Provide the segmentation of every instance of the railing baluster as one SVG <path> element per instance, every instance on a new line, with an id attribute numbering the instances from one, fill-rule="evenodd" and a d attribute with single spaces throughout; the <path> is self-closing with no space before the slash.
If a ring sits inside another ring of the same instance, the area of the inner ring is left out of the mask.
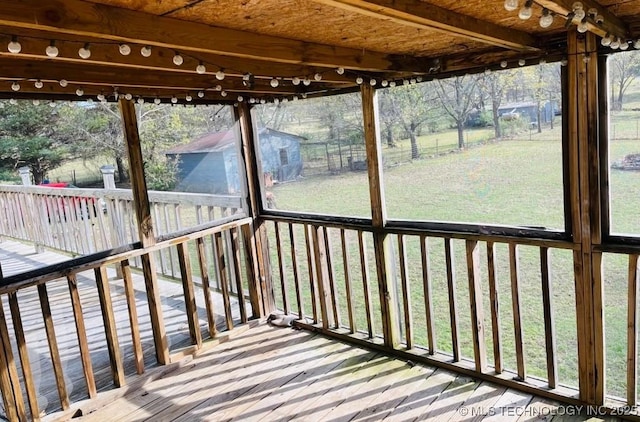
<path id="1" fill-rule="evenodd" d="M 186 242 L 176 244 L 178 260 L 181 276 L 185 304 L 185 308 L 192 344 L 196 345 L 198 350 L 202 345 L 202 341 L 195 299 L 195 294 L 191 270 L 189 251 L 188 253 Z"/>
<path id="2" fill-rule="evenodd" d="M 434 356 L 436 349 L 436 334 L 434 317 L 433 312 L 431 281 L 431 275 L 429 257 L 428 239 L 425 235 L 420 236 L 421 257 L 423 281 L 423 290 L 425 306 L 427 336 L 428 342 L 429 354 Z"/>
<path id="3" fill-rule="evenodd" d="M 178 267 L 179 269 L 179 265 L 176 265 L 177 258 L 175 253 L 173 251 L 171 247 L 167 249 L 168 254 L 171 274 L 172 277 L 176 278 L 177 274 L 176 273 Z M 163 221 L 164 225 L 164 234 L 171 233 L 171 222 L 167 205 L 165 202 L 161 205 L 164 217 Z"/>
<path id="4" fill-rule="evenodd" d="M 233 227 L 228 231 L 229 235 L 229 239 L 231 258 L 236 289 L 237 291 L 238 303 L 240 314 L 241 323 L 246 323 L 248 320 L 245 301 L 244 290 L 242 284 L 242 280 L 241 261 L 239 239 L 237 227 Z"/>
<path id="5" fill-rule="evenodd" d="M 485 372 L 487 368 L 486 351 L 486 347 L 484 337 L 484 314 L 482 302 L 482 291 L 480 283 L 480 267 L 478 241 L 474 240 L 466 240 L 466 253 L 469 288 L 471 323 L 471 327 L 474 346 L 474 356 L 476 371 L 481 372 Z"/>
<path id="6" fill-rule="evenodd" d="M 285 267 L 283 255 L 279 224 L 278 222 L 274 222 L 274 227 L 276 244 L 278 260 L 278 264 L 281 287 L 281 291 L 283 303 L 284 310 L 285 314 L 289 314 L 290 312 L 288 296 L 287 291 L 287 285 Z"/>
<path id="7" fill-rule="evenodd" d="M 627 405 L 636 407 L 637 401 L 637 348 L 638 326 L 638 319 L 637 306 L 639 281 L 638 274 L 638 255 L 630 255 L 628 269 L 628 310 L 627 333 Z"/>
<path id="8" fill-rule="evenodd" d="M 316 276 L 322 323 L 322 328 L 327 329 L 334 324 L 333 315 L 329 312 L 330 290 L 328 283 L 329 276 L 326 261 L 326 245 L 324 241 L 324 231 L 322 227 L 318 226 L 313 226 L 312 230 L 312 234 L 314 249 L 314 253 L 316 272 Z"/>
<path id="9" fill-rule="evenodd" d="M 27 398 L 31 412 L 31 416 L 34 421 L 40 420 L 40 412 L 37 397 L 37 392 L 33 377 L 26 341 L 19 304 L 16 291 L 8 294 L 9 299 L 9 303 L 17 346 L 21 364 Z"/>
<path id="10" fill-rule="evenodd" d="M 348 257 L 348 243 L 345 229 L 340 229 L 341 245 L 343 260 L 343 265 L 345 281 L 345 288 L 349 323 L 350 333 L 355 333 L 357 328 L 355 318 L 355 306 L 352 295 L 352 291 L 351 270 Z"/>
<path id="11" fill-rule="evenodd" d="M 3 302 L 0 297 L 0 339 L 2 343 L 4 362 L 8 370 L 8 374 L 11 387 L 11 392 L 15 403 L 17 415 L 20 421 L 27 421 L 26 409 L 23 397 L 18 374 L 14 358 L 6 321 Z"/>
<path id="12" fill-rule="evenodd" d="M 522 327 L 522 320 L 520 302 L 519 275 L 518 245 L 510 242 L 509 246 L 510 265 L 511 281 L 512 299 L 514 330 L 517 365 L 517 372 L 519 380 L 524 380 L 526 376 L 524 349 Z"/>
<path id="13" fill-rule="evenodd" d="M 125 385 L 125 381 L 123 365 L 117 334 L 117 328 L 115 323 L 115 319 L 107 274 L 106 267 L 102 266 L 94 269 L 95 278 L 96 282 L 103 320 L 110 363 L 110 367 L 114 384 L 117 388 Z"/>
<path id="14" fill-rule="evenodd" d="M 47 288 L 46 284 L 40 284 L 37 288 L 48 342 L 54 373 L 58 393 L 62 409 L 65 410 L 69 408 L 69 398 L 67 392 L 60 358 L 52 315 L 48 297 Z"/>
<path id="15" fill-rule="evenodd" d="M 313 319 L 314 324 L 318 324 L 318 319 L 317 298 L 315 284 L 315 273 L 316 275 L 314 253 L 315 249 L 311 241 L 313 236 L 310 234 L 311 226 L 305 224 L 304 226 L 306 249 L 309 280 L 310 292 L 310 296 L 312 309 Z"/>
<path id="16" fill-rule="evenodd" d="M 323 227 L 326 258 L 327 271 L 331 305 L 333 314 L 334 328 L 340 328 L 340 316 L 337 292 L 335 282 L 335 271 L 333 263 L 333 248 L 329 232 L 327 227 Z"/>
<path id="17" fill-rule="evenodd" d="M 495 254 L 496 250 L 494 242 L 487 241 L 487 259 L 488 277 L 490 301 L 492 323 L 493 345 L 495 371 L 499 374 L 503 372 L 502 355 L 502 332 L 500 322 L 500 316 L 499 293 L 497 287 L 497 283 L 495 263 Z"/>
<path id="18" fill-rule="evenodd" d="M 168 272 L 168 267 L 167 250 L 168 249 L 164 248 L 156 252 L 159 261 L 160 267 L 160 272 L 166 275 Z M 161 234 L 161 220 L 158 203 L 152 203 L 153 211 L 153 215 L 155 218 L 154 224 L 153 224 L 155 235 L 158 236 Z"/>
<path id="19" fill-rule="evenodd" d="M 541 278 L 543 301 L 543 305 L 545 332 L 545 339 L 547 359 L 547 371 L 549 388 L 556 388 L 558 384 L 556 349 L 556 341 L 554 315 L 553 293 L 553 289 L 550 277 L 551 270 L 550 265 L 550 250 L 546 247 L 540 247 Z"/>
<path id="20" fill-rule="evenodd" d="M 223 298 L 225 313 L 226 326 L 229 331 L 233 328 L 233 322 L 231 310 L 229 291 L 226 268 L 224 244 L 221 232 L 216 232 L 214 236 L 215 238 L 215 252 L 217 257 L 218 269 L 218 276 L 220 281 Z"/>
<path id="21" fill-rule="evenodd" d="M 408 267 L 406 247 L 406 239 L 404 235 L 398 234 L 397 236 L 399 252 L 400 266 L 400 277 L 403 300 L 404 318 L 405 332 L 407 349 L 413 348 L 413 318 L 411 304 L 410 291 L 408 277 Z"/>
<path id="22" fill-rule="evenodd" d="M 298 261 L 296 253 L 297 249 L 295 234 L 293 224 L 289 223 L 288 225 L 289 231 L 289 237 L 291 249 L 292 268 L 293 272 L 294 284 L 297 304 L 298 306 L 298 316 L 301 320 L 304 316 L 303 305 L 300 286 Z"/>
<path id="23" fill-rule="evenodd" d="M 134 356 L 136 363 L 136 370 L 138 374 L 142 374 L 144 371 L 144 356 L 141 342 L 140 329 L 138 321 L 134 284 L 131 272 L 130 264 L 128 260 L 123 260 L 120 264 L 128 310 Z"/>
<path id="24" fill-rule="evenodd" d="M 76 329 L 81 360 L 89 397 L 93 398 L 97 395 L 91 359 L 86 335 L 86 331 L 81 303 L 77 287 L 77 279 L 75 274 L 68 274 L 67 278 Z"/>
<path id="25" fill-rule="evenodd" d="M 458 317 L 456 291 L 457 291 L 454 259 L 454 255 L 452 249 L 453 240 L 450 238 L 444 238 L 446 270 L 448 291 L 449 303 L 449 308 L 451 328 L 453 359 L 455 363 L 460 360 Z"/>
<path id="26" fill-rule="evenodd" d="M 211 298 L 210 285 L 208 266 L 206 255 L 204 239 L 201 237 L 196 239 L 196 246 L 197 254 L 201 277 L 202 287 L 202 291 L 204 299 L 207 316 L 209 336 L 211 338 L 215 337 L 217 329 L 216 328 L 214 306 Z"/>
<path id="27" fill-rule="evenodd" d="M 370 283 L 369 264 L 366 253 L 366 243 L 363 231 L 358 231 L 358 239 L 360 259 L 363 287 L 363 292 L 365 304 L 365 310 L 367 322 L 367 327 L 369 338 L 373 338 L 375 334 L 372 319 L 372 302 L 370 288 Z"/>

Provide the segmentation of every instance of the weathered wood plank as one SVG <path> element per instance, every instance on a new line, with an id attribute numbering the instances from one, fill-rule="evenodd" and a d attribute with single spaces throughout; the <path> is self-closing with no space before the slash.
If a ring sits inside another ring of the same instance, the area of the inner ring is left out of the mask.
<path id="1" fill-rule="evenodd" d="M 413 348 L 414 339 L 413 338 L 413 315 L 412 311 L 410 289 L 408 277 L 408 265 L 406 247 L 406 238 L 402 235 L 398 235 L 397 240 L 398 240 L 400 273 L 400 278 L 403 300 L 404 322 L 406 342 L 407 349 Z"/>
<path id="2" fill-rule="evenodd" d="M 362 278 L 363 292 L 365 308 L 365 313 L 367 324 L 367 330 L 369 338 L 373 338 L 375 334 L 374 332 L 372 320 L 372 302 L 369 284 L 369 265 L 366 253 L 366 244 L 363 231 L 358 231 L 358 239 L 360 262 Z"/>
<path id="3" fill-rule="evenodd" d="M 525 380 L 526 376 L 526 369 L 524 349 L 523 332 L 520 299 L 519 274 L 519 262 L 518 245 L 514 243 L 509 243 L 509 249 L 511 284 L 511 288 L 515 343 L 518 380 Z"/>
<path id="4" fill-rule="evenodd" d="M 456 286 L 457 282 L 456 278 L 454 261 L 455 257 L 453 253 L 453 239 L 449 238 L 444 238 L 446 272 L 449 303 L 449 314 L 450 318 L 453 358 L 454 362 L 460 361 L 460 346 L 457 303 Z"/>
<path id="5" fill-rule="evenodd" d="M 421 263 L 422 267 L 423 283 L 423 289 L 425 308 L 426 324 L 429 354 L 432 355 L 436 352 L 436 337 L 435 320 L 433 312 L 433 308 L 431 282 L 431 271 L 429 259 L 429 253 L 428 238 L 425 236 L 420 236 Z"/>
<path id="6" fill-rule="evenodd" d="M 224 248 L 224 244 L 222 234 L 218 232 L 214 234 L 215 242 L 215 247 L 214 251 L 216 255 L 216 259 L 218 264 L 218 276 L 220 281 L 224 307 L 226 327 L 229 330 L 233 329 L 233 319 L 231 307 L 229 287 L 227 276 L 226 265 L 227 265 Z"/>
<path id="7" fill-rule="evenodd" d="M 213 303 L 211 297 L 210 283 L 208 266 L 204 239 L 202 238 L 195 239 L 196 249 L 201 278 L 203 299 L 205 304 L 205 308 L 207 316 L 208 330 L 210 338 L 215 337 L 216 333 L 215 312 Z"/>
<path id="8" fill-rule="evenodd" d="M 298 261 L 297 252 L 297 248 L 295 232 L 293 224 L 288 224 L 289 240 L 290 242 L 293 277 L 297 306 L 298 314 L 299 318 L 304 318 L 303 300 L 302 300 Z"/>
<path id="9" fill-rule="evenodd" d="M 557 362 L 556 353 L 556 342 L 554 313 L 553 294 L 553 288 L 551 280 L 550 249 L 543 247 L 540 250 L 541 277 L 544 320 L 545 330 L 545 340 L 547 359 L 547 373 L 549 388 L 556 388 L 558 384 Z"/>
<path id="10" fill-rule="evenodd" d="M 120 264 L 120 268 L 124 286 L 128 312 L 130 328 L 131 332 L 133 349 L 136 366 L 136 370 L 138 374 L 142 374 L 144 371 L 144 359 L 140 332 L 133 279 L 130 266 L 128 260 L 123 260 Z"/>
<path id="11" fill-rule="evenodd" d="M 234 227 L 226 232 L 228 237 L 230 247 L 229 252 L 231 256 L 231 259 L 236 290 L 238 301 L 238 307 L 240 314 L 240 322 L 243 324 L 248 321 L 245 299 L 245 294 L 242 281 L 241 259 L 238 229 Z"/>
<path id="12" fill-rule="evenodd" d="M 11 395 L 14 403 L 17 416 L 20 421 L 27 421 L 27 415 L 25 403 L 23 397 L 17 370 L 15 362 L 10 338 L 7 325 L 3 302 L 0 299 L 0 340 L 2 344 L 2 364 L 6 365 L 8 371 L 9 381 L 11 386 L 11 390 L 5 390 L 1 393 Z"/>
<path id="13" fill-rule="evenodd" d="M 323 227 L 323 237 L 325 245 L 325 254 L 327 270 L 329 291 L 330 291 L 330 298 L 331 308 L 333 315 L 334 328 L 339 328 L 341 323 L 341 318 L 339 310 L 339 306 L 338 293 L 336 287 L 336 281 L 335 268 L 333 262 L 333 244 L 330 233 L 327 227 Z"/>
<path id="14" fill-rule="evenodd" d="M 286 275 L 284 259 L 282 250 L 283 248 L 280 233 L 280 228 L 278 222 L 274 222 L 274 228 L 276 245 L 278 261 L 278 267 L 281 286 L 281 290 L 283 305 L 284 313 L 289 315 L 290 311 L 288 296 Z"/>
<path id="15" fill-rule="evenodd" d="M 200 330 L 199 321 L 197 310 L 189 253 L 186 243 L 179 243 L 176 246 L 183 290 L 185 302 L 186 312 L 190 335 L 192 343 L 199 349 L 202 345 L 202 338 Z"/>
<path id="16" fill-rule="evenodd" d="M 106 268 L 101 267 L 94 270 L 100 305 L 107 343 L 107 348 L 109 353 L 110 367 L 114 385 L 120 387 L 126 384 L 121 352 L 118 339 L 117 330 L 110 289 Z"/>
<path id="17" fill-rule="evenodd" d="M 313 227 L 305 224 L 304 227 L 307 262 L 307 265 L 309 280 L 310 297 L 314 324 L 317 324 L 319 320 L 318 315 L 318 309 L 315 277 L 316 271 L 315 249 L 312 242 L 313 234 L 309 231 L 313 231 Z"/>
<path id="18" fill-rule="evenodd" d="M 487 242 L 487 264 L 491 314 L 493 346 L 494 366 L 496 373 L 500 374 L 503 370 L 502 351 L 502 334 L 500 314 L 500 297 L 497 285 L 497 281 L 495 259 L 496 248 L 494 242 Z"/>
<path id="19" fill-rule="evenodd" d="M 253 229 L 251 224 L 241 225 L 241 228 L 243 239 L 246 272 L 248 280 L 248 285 L 250 301 L 253 315 L 254 318 L 258 318 L 264 315 L 263 296 L 260 287 L 258 264 L 256 253 L 255 242 Z"/>
<path id="20" fill-rule="evenodd" d="M 484 315 L 482 297 L 482 292 L 480 278 L 480 261 L 478 241 L 466 241 L 466 255 L 469 289 L 471 324 L 471 329 L 473 338 L 475 367 L 478 372 L 485 372 L 487 368 L 484 322 Z"/>
<path id="21" fill-rule="evenodd" d="M 324 239 L 324 231 L 322 227 L 316 226 L 312 226 L 312 243 L 314 247 L 314 257 L 316 272 L 316 276 L 318 291 L 318 295 L 320 307 L 320 315 L 322 319 L 322 325 L 324 329 L 334 326 L 335 322 L 333 318 L 333 314 L 330 310 L 330 293 L 328 269 L 326 263 L 326 251 Z"/>
<path id="22" fill-rule="evenodd" d="M 343 262 L 343 266 L 345 286 L 346 301 L 349 324 L 349 329 L 351 333 L 355 333 L 357 329 L 355 317 L 355 304 L 353 299 L 351 269 L 349 262 L 349 258 L 348 241 L 346 233 L 344 229 L 340 229 L 340 233 L 342 254 Z"/>
<path id="23" fill-rule="evenodd" d="M 639 286 L 638 271 L 638 255 L 630 255 L 628 267 L 628 301 L 627 305 L 628 309 L 627 330 L 627 404 L 631 406 L 636 406 L 637 402 L 637 355 L 638 321 L 638 290 Z"/>

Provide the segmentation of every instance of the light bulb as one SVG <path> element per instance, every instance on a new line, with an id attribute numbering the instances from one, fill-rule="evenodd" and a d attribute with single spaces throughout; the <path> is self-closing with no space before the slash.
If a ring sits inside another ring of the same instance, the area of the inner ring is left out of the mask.
<path id="1" fill-rule="evenodd" d="M 43 83 L 42 81 L 38 79 L 34 84 L 35 88 L 39 89 L 43 88 Z"/>
<path id="2" fill-rule="evenodd" d="M 131 100 L 133 98 L 132 94 L 128 93 L 126 93 L 124 98 L 127 100 Z"/>
<path id="3" fill-rule="evenodd" d="M 21 88 L 19 83 L 17 82 L 13 82 L 11 86 L 11 89 L 14 91 L 19 91 L 20 89 Z"/>
<path id="4" fill-rule="evenodd" d="M 91 54 L 90 47 L 89 43 L 86 43 L 85 45 L 78 50 L 78 55 L 83 59 L 87 59 L 91 57 Z"/>
<path id="5" fill-rule="evenodd" d="M 279 86 L 279 81 L 277 79 L 273 78 L 274 79 L 271 79 L 270 83 L 271 87 L 275 88 Z"/>
<path id="6" fill-rule="evenodd" d="M 601 15 L 597 14 L 594 19 L 595 23 L 598 24 L 603 24 L 604 22 L 604 17 Z"/>
<path id="7" fill-rule="evenodd" d="M 299 85 L 301 81 L 299 77 L 293 77 L 292 80 L 293 85 Z"/>
<path id="8" fill-rule="evenodd" d="M 628 51 L 629 46 L 628 42 L 625 40 L 620 43 L 620 50 L 626 51 L 627 49 Z"/>
<path id="9" fill-rule="evenodd" d="M 243 81 L 249 81 L 251 78 L 251 73 L 244 73 L 243 76 Z"/>
<path id="10" fill-rule="evenodd" d="M 260 104 L 265 104 L 266 102 L 266 100 L 265 99 L 261 99 L 260 102 Z"/>
<path id="11" fill-rule="evenodd" d="M 79 96 L 83 96 L 84 94 L 84 92 L 82 88 L 78 88 L 76 91 L 76 95 Z"/>
<path id="12" fill-rule="evenodd" d="M 405 79 L 403 79 L 402 84 L 406 86 L 408 86 L 410 84 L 409 80 Z"/>
<path id="13" fill-rule="evenodd" d="M 422 76 L 417 76 L 419 77 L 416 77 L 417 82 L 422 82 L 423 79 Z"/>
<path id="14" fill-rule="evenodd" d="M 531 1 L 527 1 L 523 7 L 520 10 L 518 15 L 521 20 L 527 20 L 532 17 L 532 12 Z"/>
<path id="15" fill-rule="evenodd" d="M 587 22 L 586 18 L 583 18 L 580 22 L 577 27 L 577 31 L 580 33 L 584 33 L 587 32 L 588 28 Z"/>
<path id="16" fill-rule="evenodd" d="M 59 54 L 59 50 L 55 45 L 55 41 L 51 41 L 50 45 L 46 47 L 46 48 L 45 52 L 47 56 L 53 58 L 58 56 Z"/>
<path id="17" fill-rule="evenodd" d="M 314 76 L 314 80 L 317 81 L 321 81 L 322 79 L 322 75 L 320 73 L 316 73 Z"/>
<path id="18" fill-rule="evenodd" d="M 220 92 L 220 94 L 222 97 L 226 97 L 227 96 L 227 92 L 223 90 L 223 91 Z"/>
<path id="19" fill-rule="evenodd" d="M 222 91 L 222 86 L 220 85 L 216 85 L 215 88 L 216 91 Z"/>
<path id="20" fill-rule="evenodd" d="M 62 79 L 59 81 L 59 85 L 62 87 L 67 87 L 68 83 L 68 81 L 64 79 Z"/>
<path id="21" fill-rule="evenodd" d="M 193 98 L 190 94 L 188 94 L 185 96 L 185 100 L 188 102 L 191 102 Z"/>
<path id="22" fill-rule="evenodd" d="M 378 82 L 374 79 L 371 79 L 369 82 L 371 86 L 375 86 L 377 83 Z"/>
<path id="23" fill-rule="evenodd" d="M 145 100 L 141 97 L 138 97 L 136 101 L 137 101 L 137 103 L 141 105 L 144 104 Z"/>
<path id="24" fill-rule="evenodd" d="M 520 67 L 521 66 L 524 66 L 526 63 L 525 59 L 519 59 L 518 63 Z"/>
<path id="25" fill-rule="evenodd" d="M 178 101 L 177 97 L 176 96 L 172 96 L 171 101 L 172 104 L 176 104 Z"/>
<path id="26" fill-rule="evenodd" d="M 389 84 L 389 86 L 393 88 L 394 86 L 395 88 L 397 84 L 396 81 L 391 81 Z"/>
<path id="27" fill-rule="evenodd" d="M 576 20 L 581 21 L 585 18 L 586 14 L 584 10 L 585 9 L 579 8 L 575 9 L 574 10 L 574 21 Z"/>
<path id="28" fill-rule="evenodd" d="M 104 94 L 103 93 L 99 93 L 101 94 L 98 94 L 96 98 L 100 101 L 102 102 L 102 101 L 106 100 L 106 98 Z"/>
<path id="29" fill-rule="evenodd" d="M 159 97 L 155 97 L 154 102 L 154 104 L 158 105 L 162 102 L 161 101 Z"/>
<path id="30" fill-rule="evenodd" d="M 301 95 L 303 99 L 306 99 L 308 95 L 306 94 L 308 93 L 302 93 Z"/>
<path id="31" fill-rule="evenodd" d="M 356 83 L 359 85 L 363 83 L 363 78 L 359 76 L 356 79 Z"/>
<path id="32" fill-rule="evenodd" d="M 284 103 L 286 103 L 290 100 L 286 97 L 282 99 L 283 104 Z"/>
<path id="33" fill-rule="evenodd" d="M 279 104 L 280 102 L 281 101 L 277 98 L 274 99 L 274 104 Z"/>
<path id="34" fill-rule="evenodd" d="M 381 83 L 381 84 L 383 87 L 387 87 L 389 84 L 390 83 L 386 80 L 382 80 Z"/>
<path id="35" fill-rule="evenodd" d="M 303 85 L 308 86 L 311 84 L 311 80 L 310 79 L 305 77 L 303 80 Z"/>
<path id="36" fill-rule="evenodd" d="M 37 105 L 36 106 L 40 104 L 40 100 L 36 99 L 35 99 L 32 101 L 33 105 Z"/>
<path id="37" fill-rule="evenodd" d="M 119 50 L 120 54 L 124 56 L 128 56 L 131 52 L 131 47 L 127 44 L 120 44 L 119 46 Z"/>
<path id="38" fill-rule="evenodd" d="M 610 46 L 610 45 L 612 41 L 611 37 L 609 33 L 607 33 L 601 40 L 601 45 L 604 46 Z"/>
<path id="39" fill-rule="evenodd" d="M 502 60 L 504 61 L 501 61 L 500 66 L 502 68 L 506 68 L 508 66 L 508 62 L 506 60 Z"/>
<path id="40" fill-rule="evenodd" d="M 562 58 L 561 62 L 560 63 L 562 67 L 567 66 L 568 62 L 568 59 L 566 58 Z"/>
<path id="41" fill-rule="evenodd" d="M 519 1 L 517 0 L 505 0 L 504 5 L 505 10 L 510 11 L 515 11 L 519 6 Z"/>
<path id="42" fill-rule="evenodd" d="M 541 16 L 539 21 L 539 25 L 543 28 L 547 28 L 551 26 L 553 22 L 553 16 L 549 10 L 545 8 L 544 8 Z"/>
<path id="43" fill-rule="evenodd" d="M 17 105 L 17 100 L 13 98 L 12 97 L 9 101 L 10 104 L 13 105 Z"/>
<path id="44" fill-rule="evenodd" d="M 18 41 L 16 36 L 13 36 L 7 47 L 9 52 L 15 54 L 20 53 L 21 51 L 22 46 L 21 45 Z"/>
<path id="45" fill-rule="evenodd" d="M 238 96 L 237 99 L 238 102 L 241 102 L 245 99 L 241 96 Z"/>
<path id="46" fill-rule="evenodd" d="M 634 44 L 634 48 L 636 49 L 640 49 L 640 39 L 639 39 L 635 41 Z"/>
<path id="47" fill-rule="evenodd" d="M 620 39 L 618 38 L 616 38 L 612 40 L 609 46 L 610 46 L 611 49 L 618 49 L 620 46 Z"/>
<path id="48" fill-rule="evenodd" d="M 223 80 L 225 77 L 226 76 L 224 71 L 221 69 L 217 72 L 216 73 L 216 79 L 221 80 Z"/>
<path id="49" fill-rule="evenodd" d="M 143 57 L 150 57 L 152 53 L 151 47 L 149 46 L 145 46 L 141 48 L 140 52 Z"/>
<path id="50" fill-rule="evenodd" d="M 49 102 L 49 106 L 52 108 L 55 108 L 56 106 L 56 104 L 54 100 L 52 100 Z"/>
<path id="51" fill-rule="evenodd" d="M 336 69 L 336 73 L 340 75 L 343 75 L 345 73 L 345 69 L 341 67 L 339 67 Z"/>
<path id="52" fill-rule="evenodd" d="M 174 64 L 177 66 L 179 66 L 183 64 L 184 62 L 184 60 L 182 56 L 177 52 L 176 52 L 172 59 Z"/>
<path id="53" fill-rule="evenodd" d="M 204 98 L 205 96 L 205 92 L 203 91 L 199 91 L 197 94 L 199 98 Z"/>
<path id="54" fill-rule="evenodd" d="M 414 78 L 411 78 L 410 80 L 410 84 L 416 84 L 417 82 L 418 81 Z"/>

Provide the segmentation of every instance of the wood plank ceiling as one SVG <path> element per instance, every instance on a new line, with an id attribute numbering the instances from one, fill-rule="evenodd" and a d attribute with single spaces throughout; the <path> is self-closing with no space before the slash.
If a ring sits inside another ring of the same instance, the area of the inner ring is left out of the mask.
<path id="1" fill-rule="evenodd" d="M 532 5 L 533 15 L 529 20 L 519 20 L 518 11 L 505 11 L 504 0 L 189 0 L 55 0 L 43 2 L 39 0 L 6 1 L 0 0 L 0 97 L 27 97 L 80 99 L 102 95 L 114 100 L 115 94 L 167 101 L 174 96 L 180 102 L 234 102 L 240 99 L 258 101 L 320 95 L 357 89 L 358 82 L 381 85 L 406 79 L 421 80 L 458 72 L 473 72 L 517 65 L 521 58 L 536 64 L 540 59 L 557 60 L 563 57 L 567 30 L 576 30 L 577 19 L 569 26 L 565 24 L 576 8 L 573 0 L 535 0 Z M 602 36 L 609 34 L 631 41 L 640 37 L 640 0 L 581 0 L 586 28 Z M 538 22 L 545 8 L 554 16 L 553 24 L 543 29 Z M 20 43 L 20 53 L 9 52 L 7 46 L 13 40 Z M 57 57 L 49 57 L 45 52 L 53 44 L 58 50 Z M 79 49 L 87 47 L 91 54 L 87 59 L 79 57 Z M 127 56 L 120 53 L 122 43 L 132 50 Z M 180 65 L 173 63 L 176 53 L 183 59 Z M 141 54 L 142 48 L 150 49 L 149 58 Z M 526 0 L 519 0 L 518 9 Z"/>

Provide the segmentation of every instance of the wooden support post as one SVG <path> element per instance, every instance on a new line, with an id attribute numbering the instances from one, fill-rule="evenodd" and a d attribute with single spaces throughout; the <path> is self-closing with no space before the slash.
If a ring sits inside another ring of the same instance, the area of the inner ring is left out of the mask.
<path id="1" fill-rule="evenodd" d="M 598 119 L 603 114 L 599 112 L 599 87 L 603 86 L 602 78 L 606 77 L 606 69 L 599 66 L 596 37 L 591 33 L 581 34 L 569 30 L 568 37 L 567 95 L 568 99 L 567 125 L 569 162 L 569 180 L 571 220 L 571 233 L 578 249 L 574 251 L 574 271 L 575 275 L 580 399 L 589 404 L 600 405 L 604 403 L 605 376 L 602 253 L 594 252 L 594 247 L 600 244 L 602 239 L 600 178 L 601 166 Z"/>
<path id="2" fill-rule="evenodd" d="M 364 83 L 361 87 L 365 142 L 367 159 L 372 216 L 372 224 L 374 228 L 383 229 L 386 223 L 386 213 L 383 182 L 381 149 L 378 140 L 378 131 L 379 125 L 376 92 L 373 87 Z M 400 329 L 397 314 L 397 292 L 393 259 L 392 258 L 393 253 L 390 239 L 387 234 L 377 231 L 373 233 L 379 293 L 380 297 L 384 343 L 386 347 L 395 348 L 399 345 L 399 335 Z"/>
<path id="3" fill-rule="evenodd" d="M 245 241 L 252 237 L 255 244 L 255 253 L 254 258 L 257 264 L 257 271 L 252 279 L 248 280 L 249 284 L 254 283 L 258 286 L 261 293 L 263 303 L 259 310 L 261 317 L 275 310 L 275 300 L 273 292 L 271 273 L 269 263 L 269 252 L 268 243 L 264 221 L 259 217 L 262 209 L 261 180 L 262 174 L 260 173 L 256 151 L 257 145 L 250 108 L 247 102 L 242 102 L 234 110 L 235 116 L 238 123 L 242 141 L 241 153 L 244 161 L 247 186 L 247 194 L 249 205 L 249 215 L 254 218 L 253 226 L 253 236 L 245 236 Z"/>
<path id="4" fill-rule="evenodd" d="M 151 214 L 151 210 L 144 173 L 143 161 L 134 103 L 122 98 L 119 102 L 121 110 L 129 160 L 131 182 L 138 227 L 139 237 L 143 247 L 152 246 L 155 242 Z M 154 256 L 150 254 L 144 254 L 141 259 L 148 301 L 157 362 L 162 365 L 170 363 L 169 351 L 163 317 Z"/>
<path id="5" fill-rule="evenodd" d="M 638 318 L 637 308 L 638 306 L 638 290 L 639 286 L 638 271 L 638 255 L 630 255 L 628 269 L 628 310 L 627 333 L 627 404 L 630 406 L 636 406 L 637 402 L 637 358 Z"/>

